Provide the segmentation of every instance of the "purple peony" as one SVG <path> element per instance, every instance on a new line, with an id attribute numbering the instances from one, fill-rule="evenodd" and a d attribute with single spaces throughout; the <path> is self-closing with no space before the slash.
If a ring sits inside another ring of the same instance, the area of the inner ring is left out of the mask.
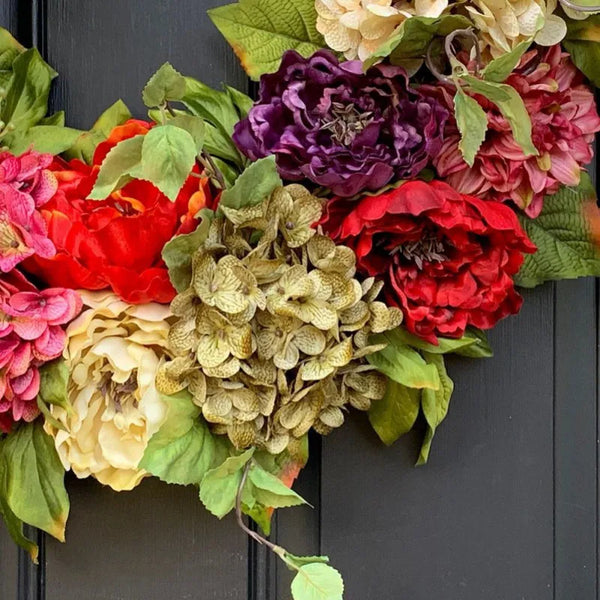
<path id="1" fill-rule="evenodd" d="M 408 85 L 408 78 L 403 68 L 380 65 L 371 68 L 364 74 L 361 61 L 340 62 L 329 51 L 319 51 L 309 58 L 304 58 L 293 50 L 284 55 L 279 71 L 261 77 L 259 99 L 249 113 L 235 128 L 234 140 L 242 152 L 252 160 L 275 154 L 281 177 L 294 182 L 305 178 L 330 189 L 338 196 L 350 197 L 364 190 L 378 190 L 393 178 L 402 179 L 415 177 L 441 149 L 443 128 L 449 113 L 437 100 L 423 96 Z"/>

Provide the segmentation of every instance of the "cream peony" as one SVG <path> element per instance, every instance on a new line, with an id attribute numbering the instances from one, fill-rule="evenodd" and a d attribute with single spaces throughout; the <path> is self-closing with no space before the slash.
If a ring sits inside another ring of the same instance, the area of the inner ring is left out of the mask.
<path id="1" fill-rule="evenodd" d="M 53 436 L 60 459 L 67 470 L 71 469 L 80 478 L 92 476 L 117 491 L 130 490 L 140 483 L 146 473 L 138 467 L 150 437 L 159 429 L 166 416 L 166 405 L 154 385 L 157 369 L 166 353 L 170 312 L 168 307 L 155 303 L 133 306 L 122 301 L 112 293 L 81 291 L 85 310 L 67 329 L 68 339 L 64 354 L 70 373 L 68 392 L 73 411 L 54 406 L 51 410 L 53 417 L 64 426 L 64 430 L 56 428 L 48 421 L 45 429 Z"/>
<path id="2" fill-rule="evenodd" d="M 395 2 L 394 0 L 316 0 L 315 4 L 318 16 L 317 21 L 317 29 L 324 37 L 329 47 L 344 54 L 347 59 L 355 59 L 366 60 L 389 38 L 399 24 L 413 16 L 439 17 L 448 5 L 448 0 L 420 0 Z"/>

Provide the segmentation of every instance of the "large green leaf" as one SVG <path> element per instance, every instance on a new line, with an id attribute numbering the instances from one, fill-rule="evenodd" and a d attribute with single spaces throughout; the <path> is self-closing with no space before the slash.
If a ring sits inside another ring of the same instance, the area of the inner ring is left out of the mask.
<path id="1" fill-rule="evenodd" d="M 24 152 L 31 146 L 37 151 L 43 153 L 49 153 L 55 155 L 60 154 L 71 148 L 83 132 L 79 130 L 62 126 L 50 125 L 38 125 L 30 128 L 24 135 L 14 136 L 13 141 L 10 145 L 11 151 L 15 154 L 20 154 Z"/>
<path id="2" fill-rule="evenodd" d="M 531 120 L 521 97 L 515 89 L 510 85 L 481 80 L 471 75 L 464 75 L 460 78 L 468 84 L 470 89 L 474 92 L 482 95 L 495 104 L 510 125 L 515 140 L 522 149 L 525 155 L 537 155 L 538 151 L 533 144 L 531 136 Z"/>
<path id="3" fill-rule="evenodd" d="M 242 499 L 245 505 L 252 508 L 257 503 L 269 508 L 281 508 L 301 505 L 308 503 L 294 491 L 283 483 L 279 478 L 265 470 L 259 464 L 255 463 L 250 467 L 247 481 L 243 491 Z"/>
<path id="4" fill-rule="evenodd" d="M 412 17 L 404 21 L 384 43 L 376 50 L 372 56 L 365 61 L 363 68 L 367 69 L 374 64 L 389 56 L 390 62 L 394 64 L 408 58 L 420 58 L 424 56 L 433 38 L 437 36 L 446 36 L 454 30 L 468 27 L 472 25 L 468 18 L 457 15 L 445 15 L 437 18 L 427 17 Z"/>
<path id="5" fill-rule="evenodd" d="M 0 491 L 0 515 L 3 519 L 10 535 L 14 542 L 28 553 L 32 561 L 36 564 L 38 563 L 39 549 L 38 545 L 24 534 L 23 528 L 24 524 L 12 511 L 3 497 Z M 0 490 L 3 488 L 2 478 L 2 473 L 0 473 Z"/>
<path id="6" fill-rule="evenodd" d="M 431 448 L 431 444 L 437 428 L 447 415 L 450 400 L 454 386 L 446 371 L 443 356 L 438 354 L 423 353 L 425 359 L 433 366 L 437 369 L 441 383 L 440 387 L 436 390 L 426 389 L 422 390 L 421 406 L 427 425 L 426 434 L 420 452 L 417 465 L 421 465 L 427 462 Z"/>
<path id="7" fill-rule="evenodd" d="M 459 146 L 461 152 L 466 163 L 472 167 L 478 151 L 485 138 L 488 126 L 488 122 L 486 113 L 477 101 L 469 96 L 458 85 L 454 100 L 455 114 L 457 125 L 461 135 Z"/>
<path id="8" fill-rule="evenodd" d="M 168 124 L 155 127 L 144 136 L 142 148 L 142 158 L 140 176 L 154 184 L 160 191 L 172 201 L 176 199 L 179 192 L 194 166 L 197 153 L 195 140 L 190 133 L 180 127 Z M 137 175 L 138 171 L 132 172 Z"/>
<path id="9" fill-rule="evenodd" d="M 390 379 L 384 398 L 373 402 L 368 414 L 371 425 L 385 445 L 390 445 L 402 435 L 411 430 L 415 423 L 419 413 L 421 400 L 421 390 L 407 387 Z"/>
<path id="10" fill-rule="evenodd" d="M 227 458 L 222 464 L 206 473 L 200 485 L 200 498 L 207 509 L 218 518 L 222 518 L 227 514 L 235 507 L 237 494 L 242 478 L 244 468 L 255 452 L 253 448 L 239 455 Z"/>
<path id="11" fill-rule="evenodd" d="M 180 100 L 185 95 L 186 85 L 185 79 L 170 63 L 166 62 L 151 77 L 144 88 L 142 94 L 142 98 L 145 105 L 150 108 L 162 106 L 167 102 Z"/>
<path id="12" fill-rule="evenodd" d="M 375 344 L 388 344 L 384 349 L 367 356 L 368 362 L 394 381 L 408 387 L 419 389 L 423 388 L 438 389 L 440 385 L 437 369 L 432 365 L 428 364 L 417 351 L 407 346 L 395 331 L 391 331 L 372 336 L 371 341 Z"/>
<path id="13" fill-rule="evenodd" d="M 580 184 L 577 188 L 562 187 L 556 195 L 545 197 L 543 211 L 535 220 L 520 215 L 521 225 L 539 250 L 535 254 L 527 254 L 521 269 L 515 279 L 516 284 L 525 287 L 533 287 L 548 280 L 571 279 L 586 276 L 600 276 L 600 214 L 596 202 L 596 192 L 588 174 L 582 171 Z"/>
<path id="14" fill-rule="evenodd" d="M 320 561 L 305 564 L 297 568 L 297 573 L 291 585 L 292 596 L 294 600 L 343 600 L 344 584 L 342 577 L 338 571 L 332 567 Z"/>
<path id="15" fill-rule="evenodd" d="M 257 80 L 262 74 L 277 71 L 283 54 L 288 50 L 295 50 L 304 56 L 308 56 L 325 47 L 325 42 L 316 29 L 316 12 L 314 0 L 240 0 L 239 2 L 215 8 L 208 11 L 210 18 L 231 45 L 249 76 Z"/>
<path id="16" fill-rule="evenodd" d="M 567 34 L 563 42 L 564 46 L 570 54 L 572 59 L 575 64 L 588 78 L 595 86 L 600 87 L 600 15 L 592 15 L 584 20 L 576 20 L 565 18 L 567 25 Z"/>
<path id="17" fill-rule="evenodd" d="M 3 475 L 1 482 L 0 496 L 5 498 L 6 503 L 17 519 L 43 530 L 61 541 L 65 539 L 65 528 L 69 510 L 69 501 L 64 484 L 64 469 L 55 449 L 53 439 L 44 432 L 41 421 L 23 425 L 0 443 L 0 471 Z"/>
<path id="18" fill-rule="evenodd" d="M 0 88 L 4 88 L 7 89 L 12 75 L 12 65 L 14 61 L 20 54 L 26 50 L 10 33 L 8 30 L 0 27 Z"/>
<path id="19" fill-rule="evenodd" d="M 480 358 L 492 356 L 492 352 L 487 341 L 485 334 L 481 331 L 472 327 L 467 328 L 463 337 L 457 339 L 438 337 L 438 344 L 436 345 L 428 342 L 417 336 L 412 334 L 402 327 L 398 327 L 394 332 L 394 337 L 405 344 L 414 348 L 436 354 L 446 354 L 453 353 Z"/>
<path id="20" fill-rule="evenodd" d="M 200 410 L 193 402 L 190 394 L 184 391 L 171 396 L 163 397 L 168 406 L 166 420 L 158 431 L 151 438 L 139 466 L 168 484 L 199 484 L 206 473 L 224 460 L 227 454 L 226 444 L 222 436 L 218 438 L 212 435 L 205 421 L 200 418 Z"/>
<path id="21" fill-rule="evenodd" d="M 222 194 L 219 206 L 236 209 L 257 204 L 266 199 L 274 189 L 282 185 L 282 181 L 277 171 L 275 161 L 275 157 L 270 156 L 251 163 L 249 167 L 240 175 L 233 186 L 229 189 L 225 190 Z"/>
<path id="22" fill-rule="evenodd" d="M 485 80 L 500 83 L 504 81 L 512 72 L 518 64 L 522 56 L 529 49 L 534 39 L 532 38 L 519 43 L 509 52 L 503 54 L 497 58 L 490 61 L 481 74 Z"/>

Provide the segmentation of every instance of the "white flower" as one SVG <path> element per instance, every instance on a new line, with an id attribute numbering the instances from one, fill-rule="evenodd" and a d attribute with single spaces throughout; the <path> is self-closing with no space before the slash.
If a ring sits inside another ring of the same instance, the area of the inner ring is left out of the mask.
<path id="1" fill-rule="evenodd" d="M 150 438 L 160 427 L 166 417 L 166 406 L 154 383 L 157 370 L 165 353 L 169 328 L 169 307 L 154 303 L 132 307 L 111 293 L 81 291 L 85 310 L 67 329 L 68 340 L 64 354 L 70 374 L 68 392 L 72 412 L 56 406 L 51 407 L 52 416 L 64 426 L 64 430 L 54 428 L 48 420 L 45 429 L 53 436 L 60 459 L 67 470 L 71 469 L 80 478 L 91 476 L 118 491 L 133 489 L 146 474 L 138 466 Z"/>
<path id="2" fill-rule="evenodd" d="M 370 57 L 381 44 L 385 42 L 402 22 L 413 16 L 438 17 L 448 7 L 448 0 L 422 0 L 394 2 L 393 0 L 316 0 L 315 4 L 318 16 L 317 21 L 317 29 L 324 37 L 329 47 L 344 54 L 350 60 L 358 58 L 363 61 Z"/>

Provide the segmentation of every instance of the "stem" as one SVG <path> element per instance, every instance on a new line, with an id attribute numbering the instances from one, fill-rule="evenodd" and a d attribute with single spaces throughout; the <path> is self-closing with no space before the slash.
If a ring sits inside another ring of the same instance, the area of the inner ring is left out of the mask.
<path id="1" fill-rule="evenodd" d="M 267 547 L 276 554 L 281 557 L 285 550 L 281 547 L 274 544 L 259 534 L 259 533 L 252 530 L 244 523 L 242 509 L 242 496 L 244 487 L 247 480 L 248 474 L 252 464 L 252 459 L 246 463 L 238 489 L 236 497 L 236 515 L 238 524 L 244 532 L 258 543 Z"/>
<path id="2" fill-rule="evenodd" d="M 452 45 L 456 37 L 470 37 L 473 41 L 476 54 L 475 75 L 479 75 L 479 71 L 482 66 L 482 59 L 479 45 L 479 41 L 472 27 L 470 27 L 468 28 L 455 30 L 445 37 L 444 43 L 444 47 L 446 55 L 451 65 L 453 61 L 458 61 Z M 431 56 L 432 44 L 430 44 L 427 49 L 425 61 L 428 68 L 431 72 L 439 81 L 453 85 L 457 85 L 454 80 L 440 72 L 435 65 Z"/>
<path id="3" fill-rule="evenodd" d="M 214 162 L 211 156 L 206 151 L 202 151 L 200 158 L 200 162 L 206 167 L 207 166 L 214 176 L 218 183 L 221 190 L 225 190 L 227 186 L 223 175 Z"/>
<path id="4" fill-rule="evenodd" d="M 165 106 L 171 117 L 176 117 L 177 115 L 173 108 L 171 106 L 168 101 L 166 103 L 165 101 Z"/>

